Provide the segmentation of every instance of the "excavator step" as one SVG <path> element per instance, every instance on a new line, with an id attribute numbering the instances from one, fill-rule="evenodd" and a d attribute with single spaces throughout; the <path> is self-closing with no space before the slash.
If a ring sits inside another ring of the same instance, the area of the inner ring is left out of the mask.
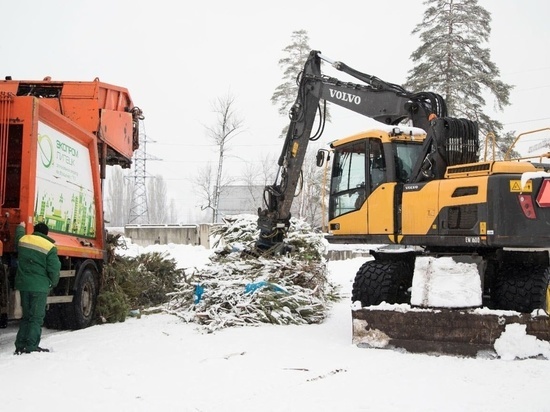
<path id="1" fill-rule="evenodd" d="M 504 331 L 507 325 L 514 324 L 521 324 L 526 326 L 526 333 L 544 341 L 550 341 L 550 319 L 547 315 L 543 316 L 533 316 L 529 314 L 521 314 L 483 313 L 470 309 L 448 309 L 408 310 L 404 311 L 364 308 L 352 310 L 353 343 L 361 347 L 368 347 L 406 350 L 407 352 L 437 354 L 456 355 L 468 357 L 475 357 L 483 353 L 490 355 L 496 355 L 494 344 Z"/>

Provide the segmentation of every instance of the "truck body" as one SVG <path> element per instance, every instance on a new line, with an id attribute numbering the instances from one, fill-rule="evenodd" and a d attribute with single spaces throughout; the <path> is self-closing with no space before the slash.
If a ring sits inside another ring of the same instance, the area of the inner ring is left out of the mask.
<path id="1" fill-rule="evenodd" d="M 280 169 L 277 182 L 265 188 L 265 208 L 259 210 L 260 237 L 256 245 L 260 251 L 284 252 L 283 242 L 290 219 L 290 207 L 299 185 L 301 169 L 309 141 L 318 139 L 319 135 L 312 132 L 317 113 L 321 114 L 319 130 L 323 128 L 322 103 L 330 102 L 381 122 L 379 127 L 331 142 L 329 148 L 320 150 L 317 157 L 320 166 L 330 159 L 330 191 L 328 205 L 328 242 L 335 243 L 387 245 L 370 251 L 374 259 L 364 263 L 356 274 L 352 290 L 352 300 L 361 306 L 352 312 L 354 337 L 364 342 L 370 336 L 386 335 L 388 342 L 401 342 L 415 338 L 424 343 L 409 347 L 435 347 L 425 343 L 438 341 L 437 348 L 457 351 L 461 347 L 475 345 L 480 348 L 492 344 L 499 334 L 479 332 L 484 327 L 500 333 L 499 316 L 493 316 L 491 324 L 477 321 L 479 315 L 463 317 L 471 327 L 460 327 L 458 333 L 450 333 L 456 324 L 453 320 L 457 312 L 485 306 L 491 310 L 508 310 L 523 314 L 537 313 L 543 315 L 530 330 L 542 330 L 541 339 L 550 339 L 548 315 L 550 308 L 550 177 L 547 164 L 524 161 L 478 161 L 479 140 L 477 123 L 466 119 L 449 118 L 444 98 L 432 92 L 412 93 L 399 86 L 360 72 L 342 63 L 327 58 L 317 51 L 312 51 L 299 77 L 298 95 L 290 113 L 291 122 L 279 161 Z M 433 293 L 436 284 L 425 280 L 435 259 L 450 259 L 458 265 L 467 264 L 474 268 L 477 274 L 472 281 L 479 290 L 477 302 L 455 300 L 443 306 L 434 305 L 429 299 L 415 297 L 415 280 L 422 279 L 423 293 Z M 414 330 L 424 331 L 414 338 L 406 333 L 396 335 L 394 325 L 401 325 L 401 331 L 408 331 L 408 323 L 419 324 L 415 312 L 376 310 L 380 304 L 406 304 L 424 309 L 443 309 L 429 315 L 444 330 L 434 334 L 434 328 L 424 323 Z M 321 73 L 321 60 L 358 79 L 360 83 L 345 82 Z"/>
<path id="2" fill-rule="evenodd" d="M 49 78 L 39 81 L 17 81 L 9 78 L 0 82 L 0 241 L 3 271 L 0 277 L 2 318 L 4 324 L 7 319 L 16 319 L 21 316 L 17 292 L 13 287 L 17 261 L 17 251 L 14 242 L 15 227 L 25 221 L 27 233 L 32 233 L 34 224 L 42 221 L 49 226 L 49 236 L 54 239 L 62 265 L 60 282 L 48 298 L 47 323 L 59 327 L 73 329 L 84 328 L 92 323 L 103 268 L 106 258 L 106 234 L 104 224 L 102 183 L 108 166 L 119 165 L 124 168 L 130 167 L 132 155 L 139 145 L 139 120 L 143 118 L 140 109 L 134 106 L 127 89 L 95 80 L 90 82 L 68 81 L 53 81 Z"/>

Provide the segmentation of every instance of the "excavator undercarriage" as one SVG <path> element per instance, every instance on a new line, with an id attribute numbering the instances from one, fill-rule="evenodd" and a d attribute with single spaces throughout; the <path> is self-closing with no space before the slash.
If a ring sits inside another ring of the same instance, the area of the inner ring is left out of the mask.
<path id="1" fill-rule="evenodd" d="M 502 338 L 509 327 L 520 327 L 525 338 L 550 342 L 550 299 L 548 286 L 550 278 L 546 251 L 532 252 L 486 252 L 484 256 L 455 254 L 451 257 L 436 258 L 437 253 L 415 252 L 405 248 L 390 247 L 389 251 L 371 250 L 372 259 L 364 263 L 356 274 L 352 292 L 352 329 L 353 343 L 361 347 L 405 350 L 409 352 L 420 353 L 447 354 L 474 357 L 494 357 L 499 356 L 497 339 Z M 446 260 L 452 264 L 440 265 L 431 272 L 427 264 Z"/>

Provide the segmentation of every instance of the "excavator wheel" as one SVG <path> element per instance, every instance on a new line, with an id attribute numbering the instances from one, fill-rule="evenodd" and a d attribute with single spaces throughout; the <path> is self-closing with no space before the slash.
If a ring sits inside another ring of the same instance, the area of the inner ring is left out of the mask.
<path id="1" fill-rule="evenodd" d="M 493 300 L 496 309 L 517 311 L 523 313 L 529 313 L 537 309 L 543 309 L 548 313 L 550 310 L 550 268 L 540 265 L 535 266 L 509 266 L 499 271 L 494 285 Z"/>
<path id="2" fill-rule="evenodd" d="M 410 295 L 409 290 L 412 284 L 413 273 L 409 265 L 402 261 L 389 261 L 371 260 L 363 264 L 357 273 L 352 288 L 352 302 L 360 301 L 363 306 L 377 305 L 383 302 L 390 304 L 401 303 L 410 303 Z"/>

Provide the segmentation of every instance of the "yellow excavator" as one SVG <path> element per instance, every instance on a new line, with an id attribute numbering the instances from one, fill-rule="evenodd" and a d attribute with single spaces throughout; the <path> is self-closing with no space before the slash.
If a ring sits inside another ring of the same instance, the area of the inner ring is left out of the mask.
<path id="1" fill-rule="evenodd" d="M 335 243 L 387 245 L 370 251 L 373 258 L 359 268 L 353 284 L 352 299 L 357 305 L 352 311 L 354 342 L 363 346 L 401 348 L 414 352 L 454 353 L 470 356 L 490 349 L 509 323 L 525 324 L 526 333 L 550 341 L 550 257 L 550 164 L 514 160 L 500 161 L 478 161 L 479 135 L 477 123 L 467 119 L 449 117 L 444 99 L 435 92 L 412 93 L 399 86 L 359 71 L 312 50 L 298 79 L 298 95 L 290 111 L 290 124 L 278 163 L 280 169 L 276 181 L 264 189 L 265 206 L 258 210 L 259 239 L 256 246 L 264 252 L 283 253 L 293 199 L 299 184 L 301 171 L 309 141 L 318 139 L 324 128 L 324 104 L 330 102 L 378 121 L 381 126 L 333 142 L 317 154 L 318 166 L 331 162 L 330 195 L 328 205 L 328 242 Z M 473 297 L 461 302 L 461 294 L 452 290 L 453 285 L 460 285 L 462 269 L 433 269 L 442 261 L 475 269 Z M 360 82 L 346 82 L 321 73 L 322 60 Z M 441 284 L 455 299 L 443 304 L 425 296 L 435 296 Z M 448 272 L 459 281 L 433 280 L 439 272 Z"/>

